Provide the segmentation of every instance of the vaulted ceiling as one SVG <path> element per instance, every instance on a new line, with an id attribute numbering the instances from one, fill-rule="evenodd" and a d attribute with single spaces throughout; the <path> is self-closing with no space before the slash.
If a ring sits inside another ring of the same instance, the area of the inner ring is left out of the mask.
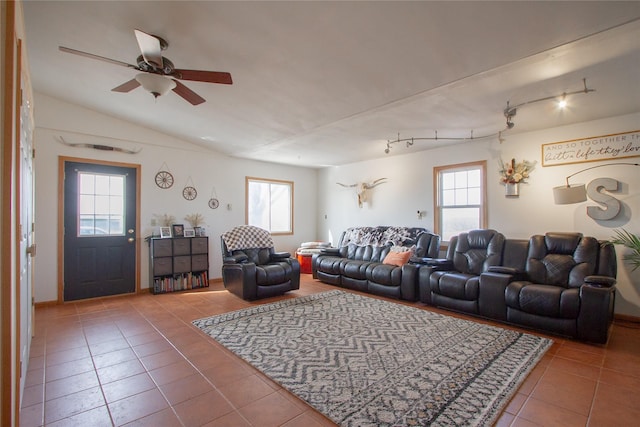
<path id="1" fill-rule="evenodd" d="M 594 92 L 569 97 L 569 108 L 559 112 L 551 100 L 521 106 L 513 120 L 515 126 L 500 135 L 508 141 L 508 134 L 640 112 L 640 2 L 415 2 L 357 2 L 131 1 L 24 1 L 28 59 L 35 91 L 147 127 L 232 156 L 312 167 L 335 165 L 458 143 L 473 144 L 444 138 L 482 137 L 505 129 L 505 106 L 584 89 L 583 78 Z M 157 99 L 140 87 L 126 94 L 110 90 L 134 77 L 138 71 L 59 51 L 59 45 L 134 64 L 140 52 L 133 29 L 160 36 L 170 43 L 163 53 L 179 68 L 231 72 L 233 85 L 182 81 L 207 101 L 195 107 L 171 92 Z M 385 155 L 388 141 L 414 137 L 434 137 L 437 131 L 439 140 L 416 140 L 411 148 L 396 142 Z"/>

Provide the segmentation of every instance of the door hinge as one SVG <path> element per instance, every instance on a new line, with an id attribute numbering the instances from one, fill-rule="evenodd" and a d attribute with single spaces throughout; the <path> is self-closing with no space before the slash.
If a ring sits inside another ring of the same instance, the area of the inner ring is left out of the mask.
<path id="1" fill-rule="evenodd" d="M 32 159 L 35 159 L 36 153 L 36 151 L 34 147 L 32 150 Z"/>

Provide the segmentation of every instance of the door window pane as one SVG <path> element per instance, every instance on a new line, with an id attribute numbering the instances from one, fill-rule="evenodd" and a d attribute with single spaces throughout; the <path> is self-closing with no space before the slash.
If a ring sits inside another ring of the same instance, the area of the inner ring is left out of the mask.
<path id="1" fill-rule="evenodd" d="M 107 175 L 78 172 L 79 197 L 78 206 L 78 236 L 124 235 L 125 183 L 125 176 L 119 175 Z"/>

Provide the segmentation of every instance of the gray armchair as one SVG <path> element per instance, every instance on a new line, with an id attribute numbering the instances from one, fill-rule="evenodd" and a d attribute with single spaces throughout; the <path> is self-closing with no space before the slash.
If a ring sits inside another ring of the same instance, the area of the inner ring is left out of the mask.
<path id="1" fill-rule="evenodd" d="M 287 252 L 276 252 L 271 236 L 267 230 L 252 226 L 238 226 L 221 236 L 221 247 L 223 259 L 222 272 L 223 283 L 226 289 L 245 300 L 252 300 L 270 297 L 283 294 L 291 290 L 299 289 L 300 279 L 300 266 L 298 261 Z"/>

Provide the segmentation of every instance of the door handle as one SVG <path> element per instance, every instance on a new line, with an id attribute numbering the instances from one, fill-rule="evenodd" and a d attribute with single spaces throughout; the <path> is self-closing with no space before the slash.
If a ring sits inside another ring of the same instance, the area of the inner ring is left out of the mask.
<path id="1" fill-rule="evenodd" d="M 135 238 L 134 237 L 130 237 L 129 239 L 128 237 L 128 242 L 132 243 L 135 242 Z"/>
<path id="2" fill-rule="evenodd" d="M 128 234 L 133 234 L 135 230 L 133 229 L 128 229 Z"/>

